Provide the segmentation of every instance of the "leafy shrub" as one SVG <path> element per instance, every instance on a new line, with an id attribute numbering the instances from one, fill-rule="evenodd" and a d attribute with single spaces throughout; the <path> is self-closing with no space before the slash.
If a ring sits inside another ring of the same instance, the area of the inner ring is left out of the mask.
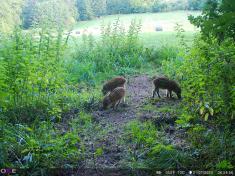
<path id="1" fill-rule="evenodd" d="M 185 106 L 182 110 L 182 116 L 177 120 L 177 124 L 181 127 L 187 128 L 188 140 L 191 144 L 191 148 L 194 160 L 199 162 L 198 166 L 210 169 L 215 169 L 229 166 L 229 163 L 233 163 L 234 159 L 230 155 L 234 146 L 233 142 L 234 138 L 234 131 L 232 125 L 234 122 L 234 84 L 235 76 L 234 72 L 235 66 L 234 58 L 235 54 L 235 46 L 233 36 L 225 32 L 220 33 L 220 29 L 228 27 L 232 24 L 230 18 L 222 23 L 217 17 L 221 19 L 225 18 L 231 9 L 227 6 L 229 1 L 226 0 L 219 3 L 210 1 L 204 11 L 202 16 L 195 18 L 191 18 L 191 21 L 202 28 L 201 35 L 196 38 L 192 47 L 192 48 L 184 47 L 177 57 L 163 62 L 163 71 L 171 77 L 173 77 L 180 81 L 183 92 L 183 103 Z M 219 26 L 218 28 L 210 26 Z M 221 13 L 216 10 L 220 9 Z M 182 38 L 181 42 L 183 42 L 183 36 Z"/>
<path id="2" fill-rule="evenodd" d="M 151 48 L 145 48 L 144 53 L 145 57 L 147 58 L 148 62 L 153 63 L 156 65 L 161 65 L 163 62 L 168 61 L 172 59 L 175 59 L 178 55 L 178 53 L 179 49 L 177 47 L 168 45 L 164 45 L 155 49 Z"/>
<path id="3" fill-rule="evenodd" d="M 3 70 L 0 75 L 1 85 L 1 105 L 0 105 L 4 112 L 10 112 L 9 116 L 18 122 L 17 118 L 26 117 L 30 114 L 22 109 L 30 109 L 46 111 L 51 108 L 57 106 L 56 99 L 65 85 L 65 71 L 63 67 L 63 62 L 62 57 L 65 46 L 62 37 L 61 32 L 54 38 L 49 31 L 42 31 L 36 35 L 32 36 L 30 33 L 26 33 L 18 29 L 17 28 L 12 35 L 1 38 L 0 50 L 1 66 Z M 28 120 L 30 120 L 29 116 Z"/>
<path id="4" fill-rule="evenodd" d="M 201 33 L 203 37 L 205 40 L 216 37 L 217 38 L 219 42 L 223 41 L 229 38 L 233 39 L 233 42 L 235 42 L 235 31 L 233 30 L 235 26 L 234 17 L 235 17 L 234 13 L 235 7 L 235 2 L 232 0 L 220 0 L 222 1 L 214 0 L 209 0 L 205 3 L 205 7 L 203 9 L 202 15 L 201 15 L 197 17 L 189 16 L 189 21 L 196 26 L 201 28 Z"/>
<path id="5" fill-rule="evenodd" d="M 3 142 L 1 146 L 3 154 L 1 158 L 1 165 L 7 167 L 27 168 L 44 167 L 50 168 L 53 167 L 67 167 L 64 165 L 73 165 L 77 163 L 80 159 L 81 153 L 81 149 L 79 149 L 80 137 L 79 139 L 78 134 L 75 129 L 63 134 L 54 127 L 51 123 L 43 121 L 39 124 L 35 123 L 31 128 L 27 125 L 17 124 L 13 125 L 9 123 L 4 123 L 4 126 L 1 127 L 1 134 L 3 134 L 1 137 Z"/>
<path id="6" fill-rule="evenodd" d="M 194 161 L 199 161 L 197 165 L 198 168 L 202 168 L 202 167 L 206 168 L 215 169 L 221 168 L 225 169 L 227 166 L 227 169 L 232 169 L 231 165 L 228 163 L 233 163 L 234 161 L 232 152 L 233 154 L 233 149 L 234 147 L 232 134 L 227 130 L 221 131 L 218 129 L 209 129 L 202 125 L 197 124 L 192 127 L 188 132 L 188 140 L 192 145 L 192 158 L 194 158 Z M 223 160 L 228 160 L 225 162 L 220 162 Z M 206 158 L 206 162 L 204 161 Z"/>
<path id="7" fill-rule="evenodd" d="M 194 45 L 187 54 L 183 55 L 182 60 L 173 59 L 170 61 L 163 61 L 163 70 L 165 70 L 167 74 L 180 80 L 183 92 L 183 103 L 186 105 L 182 111 L 182 115 L 177 121 L 179 126 L 188 128 L 188 141 L 191 143 L 195 153 L 195 159 L 202 163 L 201 167 L 211 168 L 215 168 L 216 161 L 220 159 L 226 159 L 230 162 L 234 161 L 229 155 L 234 144 L 231 144 L 233 132 L 231 130 L 233 121 L 234 97 L 232 96 L 234 91 L 232 87 L 235 79 L 233 72 L 235 64 L 233 59 L 234 55 L 234 44 L 228 40 L 220 43 L 215 39 L 210 42 L 206 42 L 200 39 L 196 39 Z M 226 150 L 223 150 L 223 141 L 227 141 Z M 203 158 L 207 158 L 206 163 L 205 163 Z M 197 124 L 202 124 L 198 126 Z"/>

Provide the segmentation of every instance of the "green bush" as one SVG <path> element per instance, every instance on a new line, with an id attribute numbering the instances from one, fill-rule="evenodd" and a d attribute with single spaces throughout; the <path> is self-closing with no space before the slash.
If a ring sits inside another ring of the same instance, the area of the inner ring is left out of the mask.
<path id="1" fill-rule="evenodd" d="M 42 31 L 32 36 L 30 33 L 26 33 L 18 29 L 16 29 L 12 35 L 1 38 L 0 45 L 0 60 L 3 71 L 0 76 L 1 90 L 1 105 L 0 105 L 4 112 L 10 112 L 10 117 L 17 121 L 24 120 L 16 118 L 26 117 L 30 114 L 22 109 L 30 109 L 46 111 L 52 107 L 57 106 L 56 99 L 65 85 L 65 71 L 63 67 L 63 61 L 62 57 L 65 46 L 60 32 L 56 37 L 52 36 L 50 32 Z"/>
<path id="2" fill-rule="evenodd" d="M 216 29 L 222 29 L 233 24 L 230 19 L 226 21 L 227 25 L 214 18 L 217 15 L 221 15 L 221 19 L 226 17 L 227 13 L 231 10 L 227 5 L 230 0 L 226 0 L 219 3 L 210 1 L 204 11 L 202 16 L 195 18 L 191 18 L 192 22 L 202 28 L 200 36 L 196 37 L 193 45 L 191 48 L 183 47 L 175 58 L 163 61 L 162 66 L 164 73 L 171 77 L 172 77 L 179 81 L 182 87 L 184 109 L 182 109 L 182 114 L 177 121 L 178 126 L 187 129 L 187 140 L 191 143 L 192 157 L 199 163 L 198 166 L 210 169 L 227 168 L 231 167 L 230 163 L 234 163 L 234 159 L 231 155 L 232 149 L 234 146 L 234 130 L 232 125 L 234 122 L 234 116 L 235 102 L 234 98 L 235 76 L 234 72 L 235 68 L 235 45 L 233 36 L 229 35 L 226 33 L 221 33 Z M 214 23 L 219 26 L 219 28 L 208 27 Z M 181 43 L 185 43 L 182 35 L 179 35 Z M 221 8 L 222 13 L 218 14 L 216 10 Z M 183 31 L 178 28 L 179 34 Z M 227 7 L 227 10 L 223 9 Z"/>
<path id="3" fill-rule="evenodd" d="M 48 168 L 57 167 L 62 168 L 67 166 L 65 165 L 75 165 L 81 158 L 81 149 L 79 149 L 80 138 L 78 136 L 78 131 L 75 129 L 62 134 L 59 130 L 54 127 L 52 123 L 48 122 L 42 121 L 43 122 L 37 123 L 30 127 L 27 125 L 17 124 L 13 125 L 9 123 L 5 123 L 1 128 L 1 138 L 3 142 L 1 145 L 1 149 L 2 155 L 0 162 L 1 166 L 7 167 L 26 168 L 35 168 L 44 167 Z"/>

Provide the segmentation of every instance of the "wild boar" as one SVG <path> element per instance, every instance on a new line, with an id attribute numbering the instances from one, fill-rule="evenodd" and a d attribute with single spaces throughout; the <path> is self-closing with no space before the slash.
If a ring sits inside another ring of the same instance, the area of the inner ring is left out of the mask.
<path id="1" fill-rule="evenodd" d="M 102 88 L 103 95 L 105 95 L 109 92 L 113 90 L 118 87 L 122 87 L 125 88 L 125 84 L 127 80 L 125 78 L 120 76 L 121 77 L 116 77 L 110 80 L 103 85 L 103 90 Z"/>
<path id="2" fill-rule="evenodd" d="M 170 98 L 172 98 L 172 91 L 175 92 L 178 98 L 181 99 L 181 89 L 179 85 L 176 81 L 168 79 L 169 78 L 163 77 L 159 77 L 153 80 L 154 87 L 153 94 L 152 98 L 153 97 L 154 98 L 156 91 L 157 93 L 159 98 L 161 98 L 159 93 L 159 89 L 167 89 L 167 98 L 170 94 Z"/>
<path id="3" fill-rule="evenodd" d="M 113 109 L 117 108 L 120 103 L 123 98 L 124 100 L 125 94 L 125 88 L 121 87 L 118 87 L 116 88 L 112 91 L 107 93 L 103 100 L 103 109 L 107 109 L 110 106 L 112 106 Z"/>

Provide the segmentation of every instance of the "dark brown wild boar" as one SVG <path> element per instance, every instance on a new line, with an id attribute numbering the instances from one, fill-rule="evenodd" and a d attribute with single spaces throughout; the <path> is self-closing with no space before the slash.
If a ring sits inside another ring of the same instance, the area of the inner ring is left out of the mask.
<path id="1" fill-rule="evenodd" d="M 123 98 L 124 101 L 125 95 L 125 88 L 121 87 L 118 87 L 116 88 L 112 91 L 107 93 L 103 100 L 103 109 L 106 109 L 111 105 L 114 110 L 120 103 Z"/>
<path id="2" fill-rule="evenodd" d="M 103 86 L 103 87 L 102 91 L 105 96 L 108 92 L 109 92 L 113 90 L 118 87 L 122 87 L 125 88 L 126 79 L 125 78 L 120 76 L 121 77 L 116 77 L 106 82 Z"/>
<path id="3" fill-rule="evenodd" d="M 167 98 L 170 94 L 171 99 L 172 97 L 172 91 L 175 92 L 178 98 L 181 99 L 181 89 L 179 85 L 176 81 L 168 79 L 169 78 L 163 77 L 159 77 L 155 79 L 154 78 L 153 82 L 155 89 L 154 87 L 153 94 L 153 98 L 154 98 L 156 91 L 157 93 L 159 98 L 160 98 L 159 89 L 167 89 Z"/>

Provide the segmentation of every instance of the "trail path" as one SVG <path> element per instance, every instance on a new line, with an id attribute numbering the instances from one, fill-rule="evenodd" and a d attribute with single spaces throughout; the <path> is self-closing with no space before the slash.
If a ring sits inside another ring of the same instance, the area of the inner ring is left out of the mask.
<path id="1" fill-rule="evenodd" d="M 110 109 L 106 111 L 97 111 L 93 112 L 93 116 L 96 120 L 102 127 L 107 133 L 99 137 L 95 137 L 96 135 L 94 133 L 94 138 L 90 139 L 90 148 L 96 148 L 101 147 L 103 150 L 103 154 L 99 157 L 97 157 L 95 164 L 97 168 L 118 168 L 123 167 L 122 159 L 125 155 L 126 150 L 125 145 L 119 145 L 118 140 L 119 142 L 124 133 L 124 126 L 129 122 L 135 119 L 146 120 L 155 118 L 156 123 L 163 123 L 170 124 L 167 126 L 171 127 L 171 130 L 166 130 L 166 134 L 170 142 L 174 143 L 174 145 L 182 145 L 183 142 L 180 138 L 175 131 L 174 126 L 174 121 L 176 117 L 170 113 L 166 111 L 165 112 L 157 111 L 158 109 L 166 106 L 175 108 L 180 101 L 176 99 L 169 99 L 165 98 L 165 91 L 160 91 L 162 98 L 158 99 L 156 96 L 157 101 L 152 104 L 156 107 L 156 111 L 143 111 L 142 107 L 147 104 L 148 104 L 151 98 L 153 85 L 150 79 L 147 75 L 138 75 L 128 79 L 127 87 L 126 100 L 126 105 L 120 104 L 117 110 Z M 85 162 L 85 167 L 89 168 L 94 167 L 94 158 L 88 157 Z"/>

